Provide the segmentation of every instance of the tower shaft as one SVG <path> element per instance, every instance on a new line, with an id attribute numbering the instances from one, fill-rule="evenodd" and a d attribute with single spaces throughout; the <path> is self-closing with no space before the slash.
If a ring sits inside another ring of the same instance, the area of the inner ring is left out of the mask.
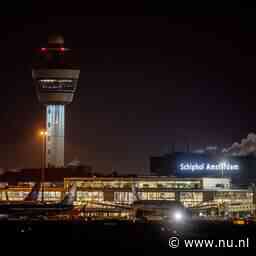
<path id="1" fill-rule="evenodd" d="M 47 105 L 46 108 L 47 113 L 46 124 L 48 137 L 46 143 L 46 163 L 47 167 L 52 167 L 50 166 L 59 167 L 63 167 L 64 165 L 64 141 L 65 135 L 64 137 L 65 131 L 65 105 Z"/>

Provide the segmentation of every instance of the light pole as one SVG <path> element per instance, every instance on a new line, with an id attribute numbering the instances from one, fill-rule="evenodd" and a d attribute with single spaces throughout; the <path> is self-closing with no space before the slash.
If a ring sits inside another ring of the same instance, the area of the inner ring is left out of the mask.
<path id="1" fill-rule="evenodd" d="M 251 186 L 253 195 L 253 199 L 252 202 L 253 200 L 252 204 L 253 208 L 252 206 L 253 212 L 253 216 L 255 219 L 256 215 L 256 187 L 255 183 L 252 183 Z"/>
<path id="2" fill-rule="evenodd" d="M 42 194 L 42 198 L 41 196 L 42 202 L 44 202 L 44 190 L 45 174 L 45 162 L 46 154 L 45 156 L 46 147 L 46 143 L 47 131 L 43 130 L 40 133 L 40 134 L 42 138 L 42 155 L 41 172 L 41 178 Z"/>

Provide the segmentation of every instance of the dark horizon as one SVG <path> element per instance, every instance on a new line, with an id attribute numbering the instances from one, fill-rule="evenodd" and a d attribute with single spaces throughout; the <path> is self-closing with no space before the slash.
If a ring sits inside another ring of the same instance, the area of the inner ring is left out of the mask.
<path id="1" fill-rule="evenodd" d="M 0 147 L 2 153 L 0 159 L 0 168 L 40 167 L 41 151 L 40 137 L 36 134 L 43 125 L 43 109 L 37 101 L 35 89 L 32 84 L 31 65 L 33 50 L 46 40 L 49 32 L 57 32 L 64 35 L 66 44 L 79 52 L 81 64 L 81 74 L 73 103 L 66 108 L 66 164 L 77 157 L 82 163 L 92 165 L 94 171 L 105 173 L 115 170 L 119 173 L 145 173 L 149 171 L 149 156 L 165 154 L 175 143 L 176 150 L 186 150 L 189 141 L 191 150 L 203 148 L 209 145 L 216 145 L 222 148 L 230 146 L 234 142 L 246 137 L 248 133 L 256 132 L 254 114 L 256 108 L 254 101 L 256 78 L 254 74 L 256 59 L 256 38 L 255 17 L 251 15 L 238 16 L 184 17 L 180 16 L 166 17 L 109 17 L 100 17 L 64 16 L 41 19 L 34 17 L 1 18 L 1 22 L 6 25 L 2 30 L 0 41 L 2 85 L 0 118 L 1 122 L 0 130 L 2 137 Z"/>

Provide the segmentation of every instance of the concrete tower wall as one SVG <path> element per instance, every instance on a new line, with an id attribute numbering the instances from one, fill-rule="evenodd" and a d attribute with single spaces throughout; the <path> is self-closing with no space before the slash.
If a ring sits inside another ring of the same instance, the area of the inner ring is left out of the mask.
<path id="1" fill-rule="evenodd" d="M 47 105 L 46 110 L 47 108 L 47 117 L 46 122 L 47 132 L 48 136 L 46 146 L 46 165 L 50 167 L 51 165 L 57 167 L 65 166 L 64 165 L 64 151 L 65 117 L 65 106 L 63 105 Z"/>

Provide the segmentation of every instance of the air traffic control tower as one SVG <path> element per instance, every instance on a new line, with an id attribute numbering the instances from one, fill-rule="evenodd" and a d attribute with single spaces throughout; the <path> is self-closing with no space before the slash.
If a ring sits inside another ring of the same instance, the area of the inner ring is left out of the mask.
<path id="1" fill-rule="evenodd" d="M 36 89 L 37 95 L 39 102 L 45 106 L 46 116 L 46 128 L 47 132 L 45 162 L 46 167 L 62 167 L 65 165 L 64 160 L 65 128 L 65 109 L 66 105 L 72 102 L 76 90 L 80 72 L 79 66 L 74 59 L 74 55 L 70 49 L 64 47 L 64 41 L 63 36 L 55 35 L 48 38 L 48 42 L 36 51 L 34 58 L 32 69 L 32 76 Z"/>

